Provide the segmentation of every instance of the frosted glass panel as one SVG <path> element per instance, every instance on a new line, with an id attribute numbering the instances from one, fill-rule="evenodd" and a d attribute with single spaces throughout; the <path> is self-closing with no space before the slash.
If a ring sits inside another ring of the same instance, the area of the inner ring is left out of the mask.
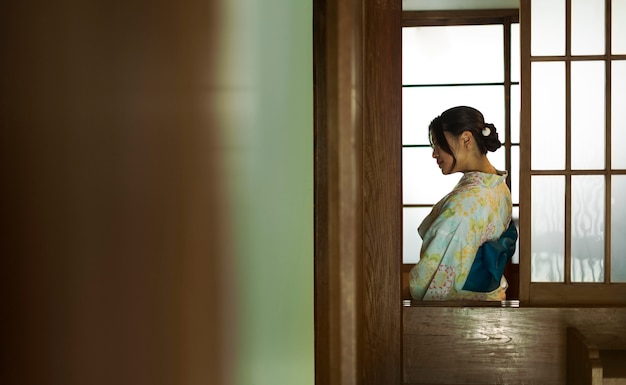
<path id="1" fill-rule="evenodd" d="M 503 82 L 504 78 L 503 51 L 503 25 L 486 25 L 484 26 L 447 26 L 425 27 L 403 27 L 403 84 L 473 83 L 482 82 Z M 478 60 L 468 59 L 478 57 Z"/>
<path id="2" fill-rule="evenodd" d="M 531 97 L 531 129 L 532 133 L 531 142 L 532 147 L 531 162 L 532 169 L 564 169 L 565 161 L 565 67 L 563 62 L 536 62 L 532 64 Z"/>
<path id="3" fill-rule="evenodd" d="M 605 54 L 605 50 L 604 46 L 605 42 L 605 9 L 603 0 L 571 0 L 572 29 L 571 38 L 571 46 L 572 54 L 577 55 Z"/>
<path id="4" fill-rule="evenodd" d="M 611 90 L 612 94 L 612 136 L 611 140 L 612 144 L 612 150 L 611 154 L 612 162 L 612 168 L 617 169 L 626 169 L 626 152 L 624 149 L 624 143 L 626 143 L 626 108 L 623 107 L 626 106 L 626 61 L 612 61 L 612 86 Z"/>
<path id="5" fill-rule="evenodd" d="M 520 29 L 519 24 L 511 24 L 511 82 L 520 82 L 520 34 Z"/>
<path id="6" fill-rule="evenodd" d="M 563 176 L 533 176 L 531 180 L 531 214 L 532 218 L 531 225 L 531 282 L 564 282 L 564 276 L 564 213 L 565 181 Z"/>
<path id="7" fill-rule="evenodd" d="M 626 0 L 612 0 L 611 10 L 612 12 L 612 38 L 611 42 L 612 48 L 612 54 L 626 54 L 626 23 L 623 22 L 626 20 Z"/>
<path id="8" fill-rule="evenodd" d="M 514 222 L 517 228 L 519 234 L 519 207 L 513 207 L 512 212 L 512 219 Z M 514 264 L 519 264 L 519 236 L 516 243 L 516 249 L 511 261 Z"/>
<path id="9" fill-rule="evenodd" d="M 531 0 L 531 55 L 537 56 L 546 55 L 565 55 L 565 0 Z"/>
<path id="10" fill-rule="evenodd" d="M 489 152 L 487 153 L 487 157 L 492 165 L 497 169 L 495 170 L 506 170 L 505 163 L 505 151 L 504 146 L 503 146 L 495 152 Z"/>
<path id="11" fill-rule="evenodd" d="M 503 86 L 458 86 L 456 87 L 404 87 L 402 104 L 403 126 L 403 144 L 407 145 L 416 144 L 429 144 L 428 137 L 428 126 L 433 119 L 449 108 L 460 105 L 466 105 L 476 108 L 482 112 L 487 122 L 495 124 L 501 141 L 505 141 L 504 132 L 504 95 Z"/>
<path id="12" fill-rule="evenodd" d="M 521 107 L 520 98 L 520 85 L 512 85 L 511 88 L 511 143 L 519 143 L 520 139 L 520 111 Z"/>
<path id="13" fill-rule="evenodd" d="M 520 175 L 520 155 L 519 146 L 516 145 L 511 147 L 511 191 L 513 204 L 519 204 Z"/>
<path id="14" fill-rule="evenodd" d="M 604 202 L 605 187 L 604 176 L 587 175 L 585 176 L 572 176 L 571 187 L 572 191 L 571 212 L 571 282 L 604 282 L 604 235 L 605 231 Z"/>
<path id="15" fill-rule="evenodd" d="M 626 175 L 614 175 L 612 178 L 611 201 L 611 232 L 611 282 L 626 282 Z"/>
<path id="16" fill-rule="evenodd" d="M 403 156 L 403 200 L 404 204 L 433 204 L 437 202 L 452 190 L 463 174 L 457 173 L 450 175 L 443 175 L 432 156 L 432 150 L 429 146 L 428 148 L 403 148 L 402 152 Z"/>
<path id="17" fill-rule="evenodd" d="M 420 251 L 422 244 L 422 240 L 417 231 L 418 227 L 426 216 L 430 213 L 431 209 L 430 207 L 426 208 L 403 208 L 403 263 L 407 264 L 412 263 L 416 263 L 419 261 Z"/>
<path id="18" fill-rule="evenodd" d="M 605 65 L 602 61 L 571 62 L 571 82 L 572 86 L 571 99 L 572 106 L 571 111 L 571 128 L 572 132 L 571 139 L 572 156 L 571 165 L 573 169 L 603 169 L 605 164 Z"/>

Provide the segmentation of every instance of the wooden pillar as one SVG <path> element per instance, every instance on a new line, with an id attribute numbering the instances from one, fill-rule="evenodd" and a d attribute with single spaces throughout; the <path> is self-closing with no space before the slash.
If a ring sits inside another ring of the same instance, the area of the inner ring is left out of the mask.
<path id="1" fill-rule="evenodd" d="M 356 0 L 314 1 L 315 158 L 315 230 L 316 384 L 401 384 L 401 377 L 401 84 L 401 2 L 397 0 L 371 2 Z"/>

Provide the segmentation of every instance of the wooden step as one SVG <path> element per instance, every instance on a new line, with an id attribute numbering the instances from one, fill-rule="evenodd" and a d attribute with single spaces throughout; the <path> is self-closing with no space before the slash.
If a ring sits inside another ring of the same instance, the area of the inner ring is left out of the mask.
<path id="1" fill-rule="evenodd" d="M 600 349 L 586 338 L 575 328 L 567 328 L 567 385 L 626 385 L 626 347 L 623 349 Z"/>
<path id="2" fill-rule="evenodd" d="M 599 358 L 603 368 L 603 385 L 626 385 L 626 350 L 599 350 Z"/>

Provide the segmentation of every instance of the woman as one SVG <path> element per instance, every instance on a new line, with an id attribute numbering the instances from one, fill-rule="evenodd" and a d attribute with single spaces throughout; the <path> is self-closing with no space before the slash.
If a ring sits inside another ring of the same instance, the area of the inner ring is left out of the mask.
<path id="1" fill-rule="evenodd" d="M 471 107 L 459 106 L 447 110 L 433 120 L 429 127 L 430 142 L 433 148 L 433 156 L 444 175 L 460 172 L 464 174 L 455 188 L 433 207 L 432 211 L 419 226 L 418 231 L 423 240 L 419 261 L 412 269 L 409 276 L 410 291 L 413 298 L 419 300 L 505 300 L 506 281 L 503 276 L 499 279 L 500 285 L 488 292 L 470 291 L 464 288 L 480 246 L 486 242 L 498 240 L 511 223 L 512 206 L 510 190 L 506 184 L 506 172 L 497 171 L 487 158 L 487 152 L 497 150 L 501 145 L 494 125 L 485 122 L 481 112 Z"/>

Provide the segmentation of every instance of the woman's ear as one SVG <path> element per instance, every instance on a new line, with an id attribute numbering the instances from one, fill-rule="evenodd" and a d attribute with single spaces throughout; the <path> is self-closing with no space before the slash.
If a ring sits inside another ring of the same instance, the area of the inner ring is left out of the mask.
<path id="1" fill-rule="evenodd" d="M 472 139 L 472 134 L 468 131 L 466 131 L 462 133 L 461 137 L 463 146 L 467 149 L 467 147 L 468 149 Z"/>

